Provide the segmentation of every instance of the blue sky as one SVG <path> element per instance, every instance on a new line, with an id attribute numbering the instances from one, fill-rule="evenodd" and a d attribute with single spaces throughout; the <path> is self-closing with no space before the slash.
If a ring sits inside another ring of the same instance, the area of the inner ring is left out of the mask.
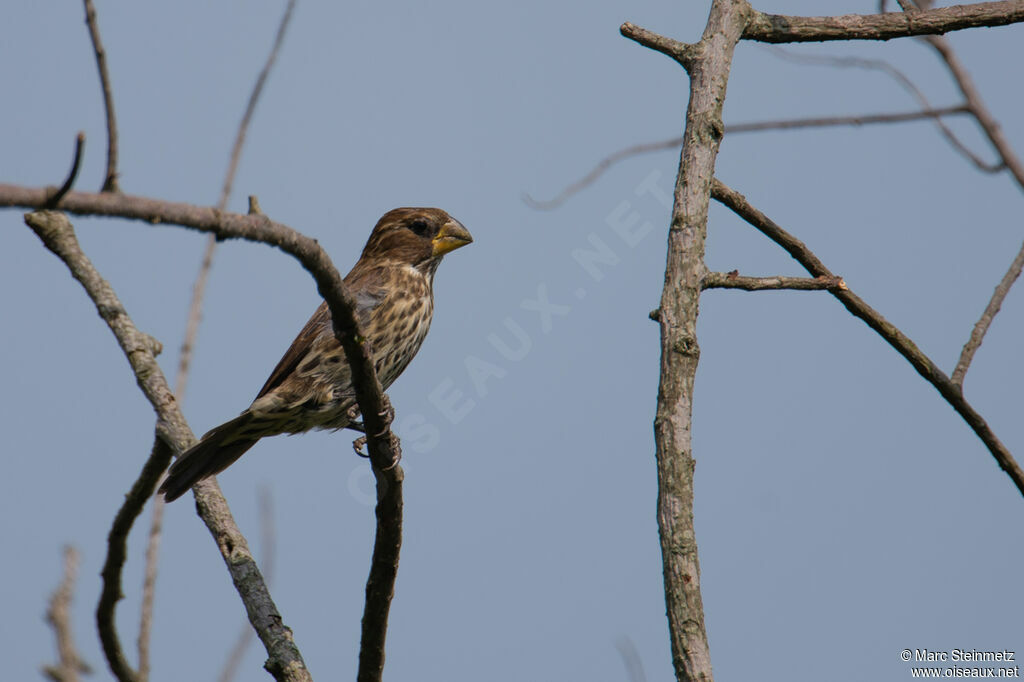
<path id="1" fill-rule="evenodd" d="M 707 2 L 339 3 L 300 1 L 285 47 L 254 118 L 230 207 L 244 212 L 246 194 L 256 194 L 267 214 L 320 240 L 343 272 L 352 265 L 376 218 L 395 205 L 437 205 L 470 228 L 476 242 L 448 257 L 437 275 L 434 326 L 418 358 L 390 391 L 405 444 L 406 532 L 388 643 L 387 677 L 394 679 L 626 680 L 616 640 L 630 638 L 651 680 L 671 678 L 656 523 L 652 424 L 657 383 L 658 335 L 647 314 L 659 301 L 669 209 L 649 187 L 671 190 L 679 155 L 669 151 L 625 161 L 556 212 L 536 212 L 519 195 L 551 196 L 616 148 L 680 135 L 688 85 L 678 65 L 617 35 L 624 20 L 685 40 L 700 37 Z M 909 678 L 901 649 L 1020 649 L 1023 500 L 968 428 L 902 358 L 825 293 L 711 291 L 703 296 L 698 331 L 702 355 L 695 388 L 696 524 L 712 659 L 718 679 L 860 680 Z M 0 480 L 0 539 L 6 556 L 0 643 L 12 679 L 31 679 L 55 653 L 42 613 L 60 574 L 60 545 L 72 542 L 84 553 L 74 611 L 76 634 L 87 662 L 106 671 L 92 624 L 108 525 L 151 445 L 153 417 L 112 338 L 78 285 L 24 225 L 18 210 L 0 212 L 5 390 L 0 392 L 6 473 Z M 1006 175 L 980 175 L 923 122 L 903 125 L 727 136 L 717 175 L 813 248 L 826 264 L 948 370 L 1021 242 L 1021 192 Z M 98 3 L 121 129 L 121 187 L 129 193 L 204 204 L 216 202 L 234 132 L 283 8 L 283 3 Z M 315 677 L 328 680 L 354 672 L 373 529 L 369 471 L 350 449 L 351 433 L 317 434 L 263 441 L 219 479 L 240 524 L 258 551 L 257 491 L 265 485 L 273 495 L 278 549 L 273 594 Z M 62 180 L 77 130 L 89 137 L 78 189 L 98 189 L 104 162 L 103 108 L 81 6 L 18 3 L 0 27 L 4 90 L 0 158 L 1 181 L 41 187 Z M 198 433 L 244 410 L 317 302 L 313 281 L 290 258 L 259 244 L 225 243 L 216 258 L 184 411 Z M 153 681 L 215 676 L 245 617 L 217 551 L 187 500 L 167 508 L 154 637 Z M 204 237 L 178 228 L 79 217 L 78 238 L 141 328 L 164 342 L 161 365 L 172 376 Z M 917 103 L 883 74 L 792 64 L 759 45 L 739 46 L 725 108 L 725 122 L 913 110 Z M 1011 451 L 1024 452 L 1020 399 L 1024 296 L 1013 291 L 966 377 L 966 394 Z M 955 33 L 953 43 L 1011 143 L 1024 151 L 1024 98 L 1012 72 L 1024 29 L 1011 27 Z M 720 207 L 711 207 L 708 267 L 754 275 L 803 273 L 786 254 Z M 904 69 L 938 106 L 958 103 L 953 83 L 926 46 L 907 41 L 795 46 L 800 54 L 880 57 Z M 145 524 L 132 534 L 119 619 L 126 644 L 135 639 Z M 877 3 L 777 1 L 759 10 L 796 14 L 871 12 Z M 597 272 L 573 255 L 599 240 L 615 255 Z M 264 652 L 252 646 L 239 679 L 260 679 Z M 952 126 L 988 157 L 973 124 L 957 119 Z M 615 228 L 625 220 L 637 221 L 633 240 Z"/>

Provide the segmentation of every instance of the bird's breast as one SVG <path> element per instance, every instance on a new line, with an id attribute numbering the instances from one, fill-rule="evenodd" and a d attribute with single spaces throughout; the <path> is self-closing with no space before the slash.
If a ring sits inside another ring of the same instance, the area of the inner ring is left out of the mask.
<path id="1" fill-rule="evenodd" d="M 372 316 L 366 332 L 378 376 L 384 388 L 390 386 L 406 367 L 420 348 L 429 330 L 433 311 L 432 293 L 428 285 L 417 286 L 415 281 L 398 287 L 388 295 Z"/>

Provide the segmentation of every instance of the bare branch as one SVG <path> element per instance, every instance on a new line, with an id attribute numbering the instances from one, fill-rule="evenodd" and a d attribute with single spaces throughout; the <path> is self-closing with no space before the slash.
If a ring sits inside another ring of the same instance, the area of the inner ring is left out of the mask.
<path id="1" fill-rule="evenodd" d="M 370 435 L 376 427 L 371 426 L 368 415 L 364 414 L 364 423 L 368 440 L 371 463 L 376 480 L 377 501 L 376 512 L 377 522 L 371 567 L 366 586 L 357 678 L 357 682 L 381 682 L 385 657 L 385 644 L 390 604 L 393 596 L 402 538 L 403 491 L 404 473 L 396 461 L 387 468 L 381 468 L 379 463 L 380 457 L 374 453 L 373 439 Z M 396 438 L 391 435 L 396 453 L 400 458 L 401 451 Z"/>
<path id="2" fill-rule="evenodd" d="M 118 161 L 118 136 L 112 91 L 106 59 L 106 54 L 100 36 L 95 8 L 92 0 L 84 0 L 86 16 L 86 22 L 94 49 L 105 105 L 108 141 L 107 163 L 104 182 L 100 191 L 119 192 L 117 167 Z"/>
<path id="3" fill-rule="evenodd" d="M 705 275 L 702 284 L 702 289 L 736 289 L 748 291 L 775 290 L 822 290 L 845 289 L 846 285 L 841 277 L 820 276 L 811 278 L 778 276 L 770 277 L 749 277 L 741 276 L 734 271 L 729 273 L 709 272 Z"/>
<path id="4" fill-rule="evenodd" d="M 1024 0 L 1004 0 L 999 2 L 987 2 L 900 13 L 896 12 L 871 15 L 856 15 L 808 17 L 776 15 L 754 12 L 743 33 L 743 39 L 774 43 L 809 42 L 840 40 L 888 40 L 901 37 L 942 33 L 976 27 L 1008 25 L 1024 21 Z"/>
<path id="5" fill-rule="evenodd" d="M 196 440 L 184 419 L 155 358 L 152 339 L 137 330 L 110 286 L 99 274 L 81 250 L 70 223 L 64 213 L 41 211 L 26 215 L 26 221 L 50 250 L 60 257 L 94 302 L 100 315 L 108 324 L 131 365 L 139 385 L 157 413 L 157 442 L 153 451 L 162 459 L 165 455 L 160 450 L 182 452 Z M 311 679 L 289 630 L 284 625 L 248 548 L 247 542 L 235 523 L 215 481 L 208 480 L 196 485 L 196 499 L 200 514 L 216 541 L 253 625 L 268 651 L 267 669 L 278 681 L 305 682 Z M 135 500 L 146 489 L 151 496 L 160 472 L 166 467 L 166 462 L 155 462 L 152 456 L 129 497 Z M 132 672 L 118 649 L 107 652 L 112 668 L 121 680 L 132 680 Z M 112 609 L 120 595 L 120 590 L 105 586 L 100 608 Z M 86 196 L 116 205 L 129 197 L 111 192 Z M 123 561 L 123 547 L 116 541 L 111 543 L 110 566 Z M 126 502 L 114 524 L 120 527 L 132 512 Z M 316 261 L 322 270 L 333 268 L 325 254 L 318 252 L 324 262 Z M 120 570 L 111 570 L 109 585 L 120 581 Z M 279 238 L 308 239 L 292 231 L 291 235 L 278 234 Z M 45 190 L 31 190 L 38 201 L 45 194 Z M 72 192 L 64 200 L 77 203 L 73 198 L 83 194 Z M 111 536 L 116 540 L 117 535 L 112 527 Z"/>
<path id="6" fill-rule="evenodd" d="M 734 50 L 754 11 L 745 0 L 713 0 L 704 34 L 686 59 L 690 87 L 684 134 L 667 247 L 667 264 L 660 304 L 659 326 L 661 351 L 657 411 L 654 424 L 658 478 L 658 519 L 663 565 L 663 578 L 674 670 L 678 681 L 713 680 L 700 586 L 700 567 L 693 518 L 693 482 L 692 403 L 694 380 L 700 352 L 695 331 L 702 280 L 705 273 L 704 257 L 711 182 L 724 128 L 721 116 Z M 644 43 L 656 48 L 667 44 L 659 37 L 646 31 Z M 637 33 L 629 23 L 622 28 L 628 38 Z"/>
<path id="7" fill-rule="evenodd" d="M 807 64 L 815 64 L 843 68 L 856 68 L 880 71 L 886 74 L 917 100 L 922 109 L 929 110 L 932 106 L 924 93 L 900 70 L 883 60 L 861 58 L 860 57 L 800 54 L 775 46 L 769 48 L 772 54 L 792 62 Z M 991 173 L 1002 171 L 1005 167 L 1004 163 L 989 163 L 973 152 L 945 123 L 942 119 L 937 117 L 934 121 L 941 134 L 954 149 L 968 159 L 981 171 Z M 967 105 L 968 111 L 973 114 L 973 110 Z"/>
<path id="8" fill-rule="evenodd" d="M 63 185 L 54 192 L 47 202 L 47 207 L 51 208 L 56 207 L 63 198 L 72 188 L 79 172 L 84 149 L 85 137 L 84 132 L 79 132 L 76 137 L 76 143 L 71 167 Z"/>
<path id="9" fill-rule="evenodd" d="M 967 371 L 987 332 L 1014 282 L 1019 278 L 1024 267 L 1024 245 L 1022 245 L 1010 267 L 996 288 L 981 317 L 973 328 L 969 339 L 965 344 L 951 377 L 952 383 L 961 388 Z"/>
<path id="10" fill-rule="evenodd" d="M 981 440 L 1020 492 L 1024 495 L 1024 472 L 1008 450 L 995 435 L 985 421 L 964 398 L 961 389 L 925 354 L 900 330 L 848 289 L 832 289 L 831 293 L 855 316 L 861 319 L 910 362 L 916 371 L 939 391 L 942 396 L 957 412 Z M 778 244 L 815 277 L 834 275 L 805 245 L 748 203 L 742 195 L 715 179 L 712 188 L 712 197 L 725 205 L 750 224 Z"/>
<path id="11" fill-rule="evenodd" d="M 273 500 L 269 488 L 261 487 L 258 494 L 257 503 L 260 523 L 261 541 L 260 563 L 263 567 L 263 574 L 269 587 L 273 582 L 276 554 L 276 535 L 273 514 Z M 236 676 L 246 650 L 254 634 L 253 630 L 249 624 L 245 622 L 227 658 L 218 678 L 218 682 L 229 682 Z"/>
<path id="12" fill-rule="evenodd" d="M 91 674 L 91 668 L 82 661 L 75 647 L 71 622 L 70 606 L 74 593 L 74 587 L 78 569 L 79 558 L 77 550 L 70 546 L 65 546 L 63 552 L 63 577 L 58 587 L 52 595 L 46 615 L 47 621 L 53 629 L 56 637 L 59 663 L 53 666 L 43 666 L 43 673 L 54 682 L 79 682 L 80 674 Z"/>

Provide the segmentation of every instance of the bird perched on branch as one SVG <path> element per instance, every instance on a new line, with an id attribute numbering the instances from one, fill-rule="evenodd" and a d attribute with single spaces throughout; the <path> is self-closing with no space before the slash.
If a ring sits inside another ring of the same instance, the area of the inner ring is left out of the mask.
<path id="1" fill-rule="evenodd" d="M 356 317 L 368 344 L 378 378 L 385 389 L 401 374 L 420 348 L 430 326 L 433 310 L 433 277 L 444 255 L 473 241 L 465 227 L 442 210 L 434 208 L 399 208 L 386 213 L 375 226 L 359 260 L 343 281 L 357 303 Z M 240 415 L 210 431 L 174 463 L 160 489 L 167 501 L 175 500 L 201 480 L 224 470 L 263 437 L 285 433 L 293 434 L 316 429 L 339 429 L 350 426 L 358 408 L 345 355 L 333 332 L 332 318 L 325 302 L 321 304 L 284 355 L 249 408 Z"/>

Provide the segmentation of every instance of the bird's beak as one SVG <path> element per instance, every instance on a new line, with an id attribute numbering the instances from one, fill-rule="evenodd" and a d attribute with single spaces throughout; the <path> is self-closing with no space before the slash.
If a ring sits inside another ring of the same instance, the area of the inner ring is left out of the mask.
<path id="1" fill-rule="evenodd" d="M 455 219 L 451 219 L 443 225 L 438 233 L 432 240 L 432 257 L 438 257 L 472 242 L 472 237 L 466 228 Z"/>

